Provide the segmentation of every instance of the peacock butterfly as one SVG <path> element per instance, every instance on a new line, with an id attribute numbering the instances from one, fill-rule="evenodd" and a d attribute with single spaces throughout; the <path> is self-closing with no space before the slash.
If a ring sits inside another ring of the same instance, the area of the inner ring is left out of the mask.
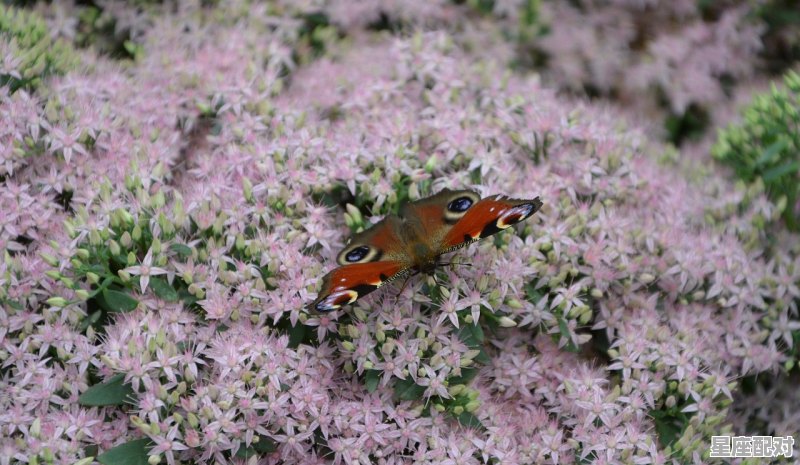
<path id="1" fill-rule="evenodd" d="M 433 274 L 441 255 L 456 250 L 509 227 L 528 218 L 541 208 L 542 204 L 538 197 L 531 200 L 509 198 L 496 195 L 483 199 L 474 191 L 445 189 L 434 195 L 402 206 L 398 215 L 391 214 L 370 228 L 352 237 L 345 248 L 336 256 L 339 266 L 323 277 L 321 289 L 316 300 L 308 306 L 310 310 L 329 312 L 351 303 L 384 285 L 396 279 L 419 273 Z"/>

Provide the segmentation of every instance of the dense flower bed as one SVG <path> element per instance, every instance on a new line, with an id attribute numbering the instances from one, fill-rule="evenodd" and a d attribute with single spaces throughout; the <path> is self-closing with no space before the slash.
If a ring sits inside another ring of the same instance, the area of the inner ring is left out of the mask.
<path id="1" fill-rule="evenodd" d="M 34 11 L 3 10 L 3 20 L 48 21 L 66 55 L 40 76 L 18 57 L 25 28 L 0 31 L 0 249 L 0 463 L 99 461 L 118 464 L 121 456 L 184 463 L 262 460 L 287 463 L 699 463 L 707 461 L 710 436 L 723 434 L 798 436 L 796 376 L 800 291 L 800 241 L 779 220 L 787 207 L 765 193 L 764 182 L 735 183 L 719 168 L 687 157 L 649 137 L 613 106 L 560 97 L 533 74 L 509 69 L 518 45 L 502 34 L 502 21 L 479 16 L 473 6 L 442 2 L 387 3 L 382 10 L 359 4 L 186 2 L 172 8 L 109 2 L 100 11 L 61 5 L 38 5 Z M 412 200 L 448 187 L 542 198 L 545 207 L 526 223 L 459 252 L 454 258 L 473 265 L 441 269 L 436 280 L 414 277 L 398 297 L 400 283 L 377 292 L 346 311 L 317 316 L 304 310 L 348 235 Z M 121 42 L 129 57 L 121 61 L 91 38 L 99 25 L 130 34 Z M 683 109 L 685 89 L 675 88 L 669 101 Z"/>

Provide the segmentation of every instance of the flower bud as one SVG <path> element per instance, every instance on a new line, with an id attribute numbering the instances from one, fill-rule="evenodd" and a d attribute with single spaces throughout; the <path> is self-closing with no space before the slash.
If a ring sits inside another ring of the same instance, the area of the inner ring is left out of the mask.
<path id="1" fill-rule="evenodd" d="M 125 231 L 120 238 L 120 243 L 126 248 L 130 248 L 133 242 L 133 240 L 129 232 Z M 119 252 L 116 253 L 119 254 Z"/>
<path id="2" fill-rule="evenodd" d="M 32 424 L 29 429 L 29 432 L 31 436 L 35 438 L 39 438 L 41 434 L 41 422 L 40 418 L 36 418 L 32 423 Z"/>
<path id="3" fill-rule="evenodd" d="M 63 307 L 67 305 L 67 301 L 64 298 L 60 297 L 53 297 L 46 300 L 46 304 L 56 307 Z"/>
<path id="4" fill-rule="evenodd" d="M 49 270 L 45 272 L 45 275 L 55 280 L 57 280 L 61 278 L 61 274 L 59 271 L 55 270 Z"/>
<path id="5" fill-rule="evenodd" d="M 41 256 L 47 264 L 54 267 L 58 265 L 58 260 L 53 256 L 49 254 L 45 253 L 40 253 Z"/>
<path id="6" fill-rule="evenodd" d="M 358 307 L 356 307 L 353 311 L 353 315 L 360 321 L 366 321 L 367 317 L 367 316 L 364 310 Z"/>
<path id="7" fill-rule="evenodd" d="M 456 397 L 464 391 L 466 387 L 464 384 L 458 384 L 451 386 L 448 388 L 448 392 L 452 397 Z"/>
<path id="8" fill-rule="evenodd" d="M 501 316 L 498 321 L 500 326 L 506 328 L 513 327 L 517 326 L 517 323 L 512 319 L 506 316 Z"/>
<path id="9" fill-rule="evenodd" d="M 476 400 L 472 400 L 465 405 L 465 409 L 466 411 L 471 413 L 475 411 L 479 408 L 481 404 L 480 401 Z"/>
<path id="10" fill-rule="evenodd" d="M 142 235 L 142 231 L 141 227 L 137 224 L 138 225 L 135 225 L 131 233 L 131 237 L 133 240 L 138 242 L 141 239 Z"/>

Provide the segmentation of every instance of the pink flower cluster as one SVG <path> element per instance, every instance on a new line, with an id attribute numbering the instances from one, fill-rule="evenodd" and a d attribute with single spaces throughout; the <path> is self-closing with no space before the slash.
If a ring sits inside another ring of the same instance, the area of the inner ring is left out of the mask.
<path id="1" fill-rule="evenodd" d="M 723 79 L 738 80 L 749 78 L 754 72 L 761 46 L 760 34 L 763 28 L 754 18 L 747 2 L 730 2 L 735 8 L 709 5 L 706 11 L 694 1 L 646 2 L 639 0 L 624 0 L 607 3 L 588 0 L 572 4 L 568 2 L 544 2 L 542 15 L 549 18 L 550 32 L 541 38 L 541 46 L 547 53 L 553 78 L 561 85 L 581 90 L 587 85 L 604 94 L 614 94 L 626 105 L 657 109 L 658 97 L 665 99 L 669 111 L 680 115 L 692 104 L 710 108 L 726 99 Z"/>
<path id="2" fill-rule="evenodd" d="M 798 436 L 795 401 L 782 374 L 797 352 L 800 240 L 784 231 L 764 230 L 764 220 L 780 214 L 758 189 L 739 187 L 706 167 L 672 156 L 607 107 L 562 99 L 532 76 L 511 73 L 496 57 L 509 57 L 511 45 L 493 39 L 483 48 L 469 47 L 484 31 L 450 29 L 452 18 L 470 19 L 469 11 L 446 3 L 413 2 L 409 10 L 391 2 L 385 13 L 422 28 L 406 37 L 365 33 L 362 21 L 340 5 L 230 2 L 205 7 L 187 0 L 173 11 L 138 19 L 124 4 L 112 3 L 136 25 L 143 55 L 125 66 L 82 50 L 84 68 L 48 81 L 36 93 L 0 91 L 0 246 L 0 463 L 77 462 L 141 438 L 150 440 L 143 453 L 168 464 L 263 461 L 267 463 L 626 463 L 704 463 L 712 434 L 756 434 L 754 418 L 767 423 L 765 433 Z M 447 187 L 544 199 L 543 210 L 521 226 L 459 252 L 453 260 L 473 265 L 443 269 L 434 281 L 415 277 L 399 295 L 400 284 L 375 293 L 344 312 L 313 316 L 304 309 L 349 233 L 345 224 L 364 225 L 397 208 L 403 198 L 417 199 Z M 309 55 L 300 17 L 320 10 L 350 36 L 330 39 L 320 56 Z M 121 374 L 129 394 L 121 405 L 87 405 L 86 393 Z M 776 384 L 757 388 L 776 395 L 750 397 L 736 381 L 758 373 Z M 673 105 L 684 106 L 696 92 L 665 81 Z M 736 30 L 738 10 L 721 19 L 718 38 Z M 352 205 L 346 210 L 324 206 L 335 193 Z M 580 46 L 574 36 L 561 45 Z"/>

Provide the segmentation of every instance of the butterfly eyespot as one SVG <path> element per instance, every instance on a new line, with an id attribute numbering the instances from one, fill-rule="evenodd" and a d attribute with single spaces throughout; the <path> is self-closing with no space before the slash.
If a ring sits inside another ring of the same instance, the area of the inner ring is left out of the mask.
<path id="1" fill-rule="evenodd" d="M 350 247 L 346 248 L 339 254 L 337 259 L 338 263 L 342 265 L 360 263 L 366 263 L 379 260 L 381 254 L 379 249 L 367 245 L 355 244 Z"/>
<path id="2" fill-rule="evenodd" d="M 462 192 L 452 198 L 447 204 L 444 213 L 444 217 L 445 221 L 453 224 L 462 218 L 470 208 L 478 202 L 480 198 L 477 194 L 470 192 L 464 193 Z"/>
<path id="3" fill-rule="evenodd" d="M 474 203 L 472 199 L 468 197 L 460 197 L 453 200 L 448 204 L 447 208 L 449 212 L 459 213 L 464 212 L 471 207 Z"/>
<path id="4" fill-rule="evenodd" d="M 368 254 L 370 250 L 368 246 L 360 246 L 348 252 L 345 257 L 345 261 L 352 263 L 358 262 L 364 258 Z"/>

